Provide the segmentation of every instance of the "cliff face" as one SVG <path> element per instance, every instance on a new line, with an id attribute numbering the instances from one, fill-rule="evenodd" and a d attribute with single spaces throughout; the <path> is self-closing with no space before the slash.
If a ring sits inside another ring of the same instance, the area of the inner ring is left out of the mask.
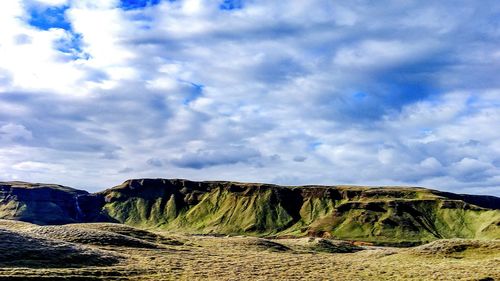
<path id="1" fill-rule="evenodd" d="M 104 211 L 112 218 L 123 223 L 139 226 L 160 227 L 165 229 L 207 233 L 244 234 L 271 236 L 283 236 L 288 235 L 299 236 L 308 235 L 391 243 L 416 243 L 442 238 L 462 237 L 467 238 L 500 238 L 500 198 L 451 194 L 420 188 L 378 188 L 339 186 L 318 186 L 288 187 L 264 184 L 253 184 L 226 182 L 195 182 L 184 180 L 145 179 L 141 180 L 129 180 L 118 186 L 101 193 L 105 199 Z"/>
<path id="2" fill-rule="evenodd" d="M 166 230 L 200 233 L 243 234 L 262 236 L 322 236 L 382 243 L 419 243 L 440 238 L 500 238 L 500 197 L 460 195 L 421 188 L 387 187 L 376 188 L 345 186 L 313 186 L 291 187 L 263 184 L 224 182 L 197 182 L 175 179 L 140 179 L 127 181 L 116 187 L 94 194 L 59 186 L 38 186 L 21 190 L 14 184 L 0 183 L 0 218 L 10 218 L 44 224 L 95 221 L 114 221 L 136 226 L 161 228 Z"/>

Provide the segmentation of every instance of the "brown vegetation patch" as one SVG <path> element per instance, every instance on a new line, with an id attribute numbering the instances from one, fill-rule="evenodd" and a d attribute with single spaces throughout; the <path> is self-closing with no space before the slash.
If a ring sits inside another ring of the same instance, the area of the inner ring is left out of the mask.
<path id="1" fill-rule="evenodd" d="M 75 244 L 47 239 L 26 233 L 0 228 L 0 265 L 4 267 L 15 266 L 38 267 L 71 267 L 94 266 L 109 266 L 117 263 L 121 260 L 119 256 L 110 252 L 90 248 Z"/>
<path id="2" fill-rule="evenodd" d="M 321 238 L 309 237 L 307 238 L 283 239 L 279 239 L 280 243 L 281 243 L 295 250 L 300 251 L 314 252 L 331 253 L 352 253 L 364 250 L 363 248 L 346 241 L 329 239 Z"/>
<path id="3" fill-rule="evenodd" d="M 454 256 L 467 254 L 471 254 L 476 256 L 483 254 L 492 254 L 496 253 L 500 258 L 500 240 L 482 240 L 460 239 L 442 239 L 423 245 L 410 249 L 408 252 L 412 254 L 428 255 L 449 256 Z"/>
<path id="4" fill-rule="evenodd" d="M 182 245 L 182 242 L 172 238 L 149 231 L 121 224 L 115 223 L 86 223 L 84 224 L 71 224 L 66 226 L 70 227 L 83 228 L 110 232 L 131 237 L 143 240 L 152 243 L 156 243 L 166 245 Z"/>
<path id="5" fill-rule="evenodd" d="M 80 228 L 63 225 L 61 226 L 42 226 L 34 227 L 25 231 L 43 237 L 60 240 L 68 242 L 84 244 L 108 246 L 135 247 L 138 248 L 158 248 L 159 245 L 139 239 L 120 234 L 101 230 Z"/>

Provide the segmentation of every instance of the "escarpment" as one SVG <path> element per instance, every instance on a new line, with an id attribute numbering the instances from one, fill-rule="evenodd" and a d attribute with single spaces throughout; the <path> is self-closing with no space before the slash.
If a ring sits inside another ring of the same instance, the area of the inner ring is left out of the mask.
<path id="1" fill-rule="evenodd" d="M 11 184 L 10 191 L 7 183 L 0 184 L 1 191 L 0 214 L 2 218 L 18 219 L 43 224 L 105 221 L 118 222 L 139 227 L 157 228 L 179 232 L 225 234 L 241 234 L 271 237 L 300 236 L 318 236 L 390 244 L 416 244 L 442 238 L 468 238 L 489 239 L 500 238 L 500 198 L 492 196 L 462 195 L 422 188 L 410 187 L 311 186 L 282 186 L 267 184 L 214 181 L 197 182 L 179 179 L 137 179 L 126 181 L 122 184 L 98 193 L 92 194 L 60 186 L 47 186 L 54 189 L 50 195 L 44 195 L 44 186 L 31 187 L 30 191 L 39 190 L 41 200 L 37 200 L 38 193 L 30 195 L 13 190 L 20 184 Z M 39 216 L 35 210 L 51 206 Z M 53 212 L 58 215 L 49 216 Z"/>
<path id="2" fill-rule="evenodd" d="M 130 180 L 101 193 L 105 199 L 104 211 L 112 218 L 120 222 L 136 226 L 157 227 L 174 231 L 179 230 L 198 233 L 245 234 L 261 236 L 320 236 L 388 243 L 418 243 L 443 238 L 500 238 L 499 226 L 500 218 L 500 199 L 490 196 L 485 200 L 477 200 L 482 197 L 452 194 L 421 188 L 397 187 L 380 187 L 376 188 L 347 186 L 306 186 L 292 187 L 273 185 L 214 181 L 210 182 L 196 182 L 184 180 L 151 179 Z"/>

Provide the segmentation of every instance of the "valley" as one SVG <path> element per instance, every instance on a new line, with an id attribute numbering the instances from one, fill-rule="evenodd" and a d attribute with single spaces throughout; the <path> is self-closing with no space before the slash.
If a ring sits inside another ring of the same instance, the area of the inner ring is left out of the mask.
<path id="1" fill-rule="evenodd" d="M 500 199 L 492 196 L 462 195 L 415 187 L 303 186 L 296 187 L 232 182 L 198 182 L 175 179 L 137 179 L 94 194 L 59 185 L 18 182 L 0 182 L 0 280 L 307 280 L 498 280 L 500 276 Z"/>
<path id="2" fill-rule="evenodd" d="M 8 229 L 24 237 L 36 237 L 46 244 L 34 244 L 32 240 L 13 241 L 4 231 L 0 231 L 2 252 L 0 256 L 0 280 L 270 280 L 479 280 L 497 280 L 500 276 L 500 240 L 487 241 L 459 239 L 441 240 L 417 247 L 407 248 L 356 246 L 348 242 L 321 238 L 266 239 L 246 236 L 222 236 L 177 234 L 161 232 L 155 233 L 116 224 L 67 225 L 48 231 L 39 231 L 40 226 L 3 220 L 0 223 L 0 229 Z M 23 247 L 30 248 L 29 252 L 19 252 L 18 256 L 5 257 L 6 241 L 18 251 Z M 78 240 L 74 239 L 75 230 L 80 231 Z M 65 247 L 74 247 L 69 250 Z"/>

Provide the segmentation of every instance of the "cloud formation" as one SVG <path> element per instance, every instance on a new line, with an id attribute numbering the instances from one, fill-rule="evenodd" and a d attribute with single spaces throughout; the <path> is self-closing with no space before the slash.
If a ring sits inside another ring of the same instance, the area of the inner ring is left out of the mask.
<path id="1" fill-rule="evenodd" d="M 0 2 L 0 168 L 3 180 L 19 179 L 42 182 L 55 182 L 93 190 L 111 186 L 131 177 L 175 177 L 270 182 L 285 184 L 319 184 L 418 185 L 456 192 L 500 195 L 500 132 L 496 128 L 500 122 L 500 86 L 495 74 L 500 73 L 500 5 L 495 1 L 400 1 L 332 1 L 307 0 L 284 3 L 273 1 L 172 0 L 168 1 L 13 0 Z"/>

